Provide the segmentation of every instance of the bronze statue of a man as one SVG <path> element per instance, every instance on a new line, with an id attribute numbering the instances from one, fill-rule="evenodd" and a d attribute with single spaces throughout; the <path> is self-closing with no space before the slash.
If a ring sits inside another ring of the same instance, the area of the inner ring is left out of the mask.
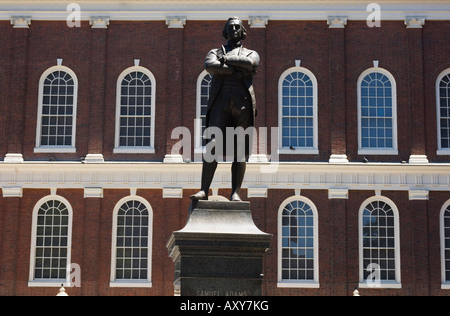
<path id="1" fill-rule="evenodd" d="M 227 128 L 241 128 L 246 129 L 254 126 L 254 119 L 256 115 L 256 102 L 253 87 L 253 78 L 260 61 L 258 53 L 243 47 L 241 41 L 247 37 L 246 31 L 241 20 L 236 17 L 231 17 L 227 22 L 223 31 L 223 35 L 227 41 L 226 45 L 212 50 L 206 55 L 205 68 L 213 77 L 211 85 L 206 118 L 206 126 L 218 128 L 223 135 L 224 149 L 226 143 L 233 142 L 234 148 L 234 155 L 232 165 L 232 188 L 231 201 L 241 201 L 239 194 L 244 177 L 246 166 L 251 148 L 251 137 L 234 137 L 230 140 L 225 137 Z M 211 161 L 203 160 L 201 191 L 191 196 L 191 200 L 207 200 L 210 188 L 218 162 L 216 153 L 212 153 L 216 157 Z M 239 147 L 244 147 L 245 159 L 236 156 Z M 215 136 L 210 142 L 216 142 Z"/>

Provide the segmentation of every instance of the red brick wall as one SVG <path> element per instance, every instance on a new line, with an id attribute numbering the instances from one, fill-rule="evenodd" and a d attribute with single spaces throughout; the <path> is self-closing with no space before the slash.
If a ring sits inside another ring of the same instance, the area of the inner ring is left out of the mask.
<path id="1" fill-rule="evenodd" d="M 221 36 L 223 22 L 203 22 L 189 21 L 184 29 L 168 29 L 164 22 L 112 22 L 107 30 L 91 29 L 85 21 L 80 28 L 68 28 L 64 22 L 33 21 L 30 29 L 14 29 L 7 23 L 0 23 L 1 41 L 11 47 L 2 51 L 0 84 L 7 93 L 2 94 L 1 105 L 4 110 L 0 130 L 6 141 L 0 144 L 0 155 L 4 157 L 6 153 L 22 152 L 26 160 L 46 160 L 50 158 L 76 160 L 90 153 L 102 153 L 107 160 L 142 160 L 161 161 L 177 140 L 170 140 L 171 130 L 177 126 L 187 126 L 193 132 L 193 121 L 195 117 L 196 83 L 198 76 L 204 68 L 203 63 L 205 55 L 210 49 L 223 43 Z M 370 28 L 363 22 L 349 21 L 344 31 L 329 29 L 325 22 L 297 21 L 270 21 L 266 29 L 248 29 L 249 36 L 244 44 L 261 52 L 262 60 L 260 72 L 255 78 L 259 115 L 257 126 L 278 126 L 278 81 L 282 72 L 295 65 L 295 60 L 302 60 L 301 66 L 310 69 L 317 77 L 319 90 L 319 155 L 284 155 L 281 160 L 327 161 L 332 153 L 346 153 L 351 161 L 359 161 L 363 158 L 358 155 L 357 120 L 357 80 L 363 71 L 373 66 L 373 60 L 380 60 L 380 66 L 391 72 L 397 83 L 398 105 L 398 134 L 399 154 L 392 156 L 370 156 L 370 161 L 407 161 L 412 153 L 422 151 L 433 161 L 448 161 L 448 156 L 436 156 L 436 113 L 435 82 L 438 74 L 450 66 L 447 52 L 450 46 L 445 35 L 450 32 L 450 26 L 448 22 L 428 21 L 422 31 L 406 29 L 403 21 L 384 21 L 382 28 Z M 56 58 L 64 58 L 63 64 L 75 72 L 79 80 L 76 145 L 77 154 L 33 154 L 35 144 L 39 78 L 46 69 L 56 64 Z M 141 59 L 140 65 L 149 69 L 156 78 L 156 122 L 155 155 L 113 154 L 114 143 L 117 78 L 122 71 L 134 64 L 134 59 Z M 415 84 L 416 72 L 410 70 L 417 66 L 409 64 L 422 54 L 408 50 L 423 48 L 424 87 Z M 424 113 L 412 101 L 412 96 L 424 94 Z M 424 131 L 425 137 L 413 133 L 418 123 Z M 345 84 L 333 82 L 344 78 Z M 4 121 L 9 117 L 9 125 Z"/>
<path id="2" fill-rule="evenodd" d="M 138 190 L 137 194 L 150 202 L 153 212 L 152 288 L 147 289 L 131 288 L 110 288 L 112 221 L 114 207 L 120 199 L 129 195 L 129 190 L 104 190 L 104 198 L 83 198 L 83 190 L 58 189 L 57 194 L 67 199 L 73 208 L 72 261 L 81 265 L 82 288 L 68 288 L 71 295 L 173 295 L 173 265 L 165 246 L 172 231 L 183 228 L 189 204 L 188 196 L 195 190 L 184 190 L 184 199 L 163 199 L 161 190 Z M 294 195 L 293 190 L 269 190 L 268 199 L 250 198 L 255 224 L 264 231 L 273 234 L 271 246 L 265 257 L 264 276 L 264 294 L 269 295 L 350 295 L 359 282 L 359 253 L 358 220 L 359 210 L 364 200 L 374 195 L 372 191 L 350 191 L 349 200 L 329 200 L 327 190 L 302 190 L 301 194 L 311 200 L 318 209 L 319 221 L 319 289 L 295 289 L 277 288 L 278 268 L 278 210 L 284 200 Z M 440 290 L 441 278 L 439 219 L 441 207 L 448 199 L 448 194 L 443 192 L 431 192 L 429 201 L 409 201 L 407 192 L 383 191 L 383 195 L 393 200 L 399 210 L 400 222 L 401 272 L 402 289 L 359 289 L 362 295 L 449 295 L 448 291 Z M 49 194 L 49 190 L 24 189 L 23 198 L 10 198 L 0 199 L 0 218 L 1 248 L 0 267 L 0 295 L 55 295 L 55 288 L 40 288 L 28 287 L 31 237 L 32 211 L 38 201 Z M 228 196 L 230 190 L 220 190 L 218 194 Z"/>
<path id="3" fill-rule="evenodd" d="M 162 161 L 174 141 L 170 140 L 171 129 L 179 125 L 188 127 L 193 135 L 197 78 L 204 68 L 203 62 L 207 52 L 223 42 L 221 35 L 224 22 L 188 21 L 184 29 L 168 29 L 164 22 L 130 22 L 112 21 L 107 30 L 94 30 L 84 21 L 81 28 L 67 28 L 64 22 L 33 21 L 29 30 L 13 29 L 9 22 L 0 22 L 0 87 L 0 110 L 5 115 L 0 115 L 0 160 L 8 153 L 22 152 L 26 160 L 77 160 L 89 153 L 103 153 L 106 160 L 123 160 Z M 319 91 L 319 155 L 284 155 L 281 160 L 328 161 L 331 153 L 346 153 L 350 161 L 361 161 L 362 156 L 358 155 L 357 123 L 357 80 L 363 71 L 373 66 L 372 60 L 380 60 L 380 66 L 391 72 L 396 79 L 398 99 L 398 133 L 399 155 L 368 157 L 372 161 L 406 161 L 416 148 L 422 148 L 430 161 L 448 162 L 449 156 L 437 156 L 435 83 L 438 75 L 450 66 L 449 51 L 450 23 L 429 20 L 422 31 L 423 57 L 423 88 L 411 81 L 410 61 L 418 58 L 410 56 L 408 49 L 421 37 L 405 28 L 403 21 L 383 21 L 382 28 L 368 28 L 364 22 L 349 21 L 344 31 L 329 29 L 324 21 L 270 21 L 266 29 L 248 29 L 249 36 L 244 44 L 260 53 L 262 61 L 255 83 L 259 113 L 256 124 L 269 127 L 278 125 L 278 81 L 282 73 L 298 61 L 317 76 Z M 109 288 L 111 258 L 112 214 L 115 204 L 129 194 L 129 190 L 105 190 L 103 199 L 83 198 L 83 189 L 58 189 L 57 194 L 67 198 L 74 209 L 72 261 L 82 266 L 82 288 L 69 289 L 71 295 L 173 295 L 173 266 L 165 245 L 172 231 L 180 229 L 185 223 L 191 190 L 183 190 L 184 199 L 163 199 L 161 190 L 138 190 L 137 194 L 147 199 L 153 207 L 153 252 L 152 273 L 153 287 L 149 289 Z M 358 214 L 362 202 L 373 195 L 373 191 L 350 191 L 348 200 L 329 200 L 326 190 L 302 190 L 301 194 L 312 200 L 319 211 L 319 239 L 320 289 L 277 289 L 277 222 L 279 205 L 294 194 L 294 190 L 269 190 L 267 199 L 251 198 L 255 221 L 259 228 L 274 235 L 270 249 L 266 255 L 264 293 L 270 295 L 350 295 L 359 281 Z M 447 192 L 430 192 L 430 201 L 409 201 L 406 191 L 398 192 L 382 191 L 383 195 L 393 200 L 400 211 L 400 221 L 402 290 L 361 290 L 362 295 L 412 295 L 416 294 L 449 295 L 448 291 L 441 290 L 439 211 L 449 197 Z M 56 64 L 56 58 L 63 58 L 63 64 L 75 72 L 79 81 L 76 146 L 76 154 L 34 153 L 35 144 L 39 78 L 46 69 Z M 156 77 L 156 125 L 155 154 L 113 154 L 114 147 L 117 79 L 121 72 L 134 64 L 134 59 L 140 59 L 140 65 L 149 69 Z M 38 200 L 51 191 L 24 189 L 23 198 L 0 198 L 0 295 L 55 295 L 55 288 L 31 288 L 27 286 L 29 271 L 32 210 Z M 411 106 L 411 95 L 419 90 L 423 90 L 424 100 L 423 114 L 416 115 L 417 105 Z M 414 122 L 421 121 L 425 131 L 424 144 L 413 144 Z M 331 74 L 345 78 L 345 83 L 332 83 Z M 229 190 L 220 190 L 219 194 L 229 197 Z M 345 123 L 335 117 L 342 111 Z M 343 87 L 344 91 L 334 91 L 336 87 Z"/>

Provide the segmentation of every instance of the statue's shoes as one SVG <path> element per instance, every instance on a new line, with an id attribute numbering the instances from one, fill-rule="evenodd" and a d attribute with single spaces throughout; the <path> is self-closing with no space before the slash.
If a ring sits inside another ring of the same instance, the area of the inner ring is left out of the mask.
<path id="1" fill-rule="evenodd" d="M 232 194 L 230 200 L 233 201 L 238 202 L 242 202 L 242 200 L 237 193 L 233 193 L 235 194 Z"/>
<path id="2" fill-rule="evenodd" d="M 207 194 L 203 191 L 199 191 L 199 192 L 195 194 L 190 196 L 190 199 L 193 200 L 208 200 L 208 198 Z"/>

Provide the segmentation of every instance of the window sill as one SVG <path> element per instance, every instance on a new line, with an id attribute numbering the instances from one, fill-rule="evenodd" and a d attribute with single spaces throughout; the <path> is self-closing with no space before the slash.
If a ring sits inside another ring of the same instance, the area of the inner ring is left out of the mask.
<path id="1" fill-rule="evenodd" d="M 438 150 L 437 151 L 437 155 L 450 155 L 450 149 L 440 149 Z"/>
<path id="2" fill-rule="evenodd" d="M 359 149 L 358 152 L 359 155 L 398 155 L 398 150 L 392 149 Z"/>
<path id="3" fill-rule="evenodd" d="M 116 154 L 153 154 L 155 153 L 155 149 L 154 148 L 144 147 L 136 147 L 138 148 L 130 147 L 121 147 L 117 148 L 114 148 L 113 153 Z"/>
<path id="4" fill-rule="evenodd" d="M 450 282 L 445 282 L 447 283 L 442 283 L 441 285 L 441 289 L 444 290 L 450 290 Z"/>
<path id="5" fill-rule="evenodd" d="M 279 288 L 320 288 L 320 284 L 319 282 L 311 281 L 296 281 L 288 280 L 278 281 L 277 286 Z"/>
<path id="6" fill-rule="evenodd" d="M 40 147 L 35 147 L 34 149 L 34 153 L 76 153 L 76 148 L 74 147 L 65 147 L 51 146 L 45 147 L 47 146 L 42 146 Z"/>
<path id="7" fill-rule="evenodd" d="M 147 280 L 143 281 L 139 280 L 125 280 L 121 281 L 111 281 L 109 285 L 112 288 L 151 288 L 152 286 L 152 282 Z"/>
<path id="8" fill-rule="evenodd" d="M 283 155 L 315 155 L 319 154 L 319 150 L 314 148 L 294 148 L 293 150 L 286 148 L 281 148 L 283 149 L 278 149 L 278 154 Z"/>
<path id="9" fill-rule="evenodd" d="M 69 287 L 71 286 L 69 282 L 68 283 L 66 279 L 62 279 L 58 280 L 38 280 L 28 281 L 28 287 L 62 287 L 60 286 Z"/>
<path id="10" fill-rule="evenodd" d="M 371 289 L 400 289 L 402 288 L 402 284 L 398 282 L 381 281 L 379 282 L 360 282 L 358 286 L 360 287 L 358 288 Z"/>

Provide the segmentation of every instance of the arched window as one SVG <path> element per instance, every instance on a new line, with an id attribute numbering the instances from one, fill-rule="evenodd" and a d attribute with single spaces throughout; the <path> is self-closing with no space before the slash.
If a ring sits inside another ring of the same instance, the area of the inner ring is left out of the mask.
<path id="1" fill-rule="evenodd" d="M 317 81 L 313 73 L 302 67 L 293 67 L 284 72 L 280 78 L 279 83 L 279 126 L 281 126 L 280 141 L 280 154 L 318 154 L 318 116 L 317 103 L 318 105 Z"/>
<path id="2" fill-rule="evenodd" d="M 51 195 L 40 200 L 36 205 L 33 211 L 32 228 L 32 239 L 30 259 L 30 269 L 29 286 L 59 286 L 67 281 L 68 276 L 67 273 L 68 267 L 71 263 L 72 210 L 71 206 L 67 200 L 59 196 Z"/>
<path id="3" fill-rule="evenodd" d="M 360 77 L 358 83 L 358 100 L 359 154 L 394 155 L 398 155 L 397 138 L 397 114 L 396 83 L 394 77 L 387 71 L 381 68 L 376 67 L 365 71 Z"/>
<path id="4" fill-rule="evenodd" d="M 114 153 L 154 153 L 155 115 L 155 89 L 156 84 L 153 74 L 145 68 L 139 66 L 135 66 L 127 69 L 119 76 L 117 84 L 116 130 L 115 146 Z"/>
<path id="5" fill-rule="evenodd" d="M 206 145 L 206 141 L 207 141 L 204 137 L 204 131 L 206 128 L 206 116 L 212 78 L 212 75 L 205 70 L 199 75 L 197 82 L 197 95 L 196 112 L 195 141 L 195 148 L 196 152 L 201 152 Z"/>
<path id="6" fill-rule="evenodd" d="M 153 212 L 149 203 L 143 198 L 136 196 L 130 196 L 119 201 L 114 209 L 113 228 L 112 255 L 112 262 L 110 287 L 151 287 L 151 262 L 152 240 L 152 230 Z"/>
<path id="7" fill-rule="evenodd" d="M 399 219 L 398 210 L 392 201 L 384 197 L 378 196 L 367 199 L 361 206 L 359 215 L 360 263 L 360 287 L 371 287 L 400 288 L 400 262 Z"/>
<path id="8" fill-rule="evenodd" d="M 441 210 L 441 258 L 442 280 L 442 289 L 450 289 L 450 200 L 444 204 Z"/>
<path id="9" fill-rule="evenodd" d="M 45 71 L 41 77 L 39 85 L 38 117 L 37 122 L 36 145 L 35 152 L 76 152 L 75 143 L 76 122 L 77 100 L 78 81 L 74 72 L 68 68 L 63 66 L 54 66 Z"/>
<path id="10" fill-rule="evenodd" d="M 316 207 L 310 200 L 304 197 L 296 196 L 288 199 L 283 202 L 279 210 L 278 220 L 279 226 L 278 235 L 278 287 L 302 287 L 319 288 L 318 257 L 318 216 Z"/>
<path id="11" fill-rule="evenodd" d="M 438 154 L 450 155 L 450 69 L 448 69 L 439 75 L 436 85 L 437 101 L 437 115 L 438 137 Z"/>

